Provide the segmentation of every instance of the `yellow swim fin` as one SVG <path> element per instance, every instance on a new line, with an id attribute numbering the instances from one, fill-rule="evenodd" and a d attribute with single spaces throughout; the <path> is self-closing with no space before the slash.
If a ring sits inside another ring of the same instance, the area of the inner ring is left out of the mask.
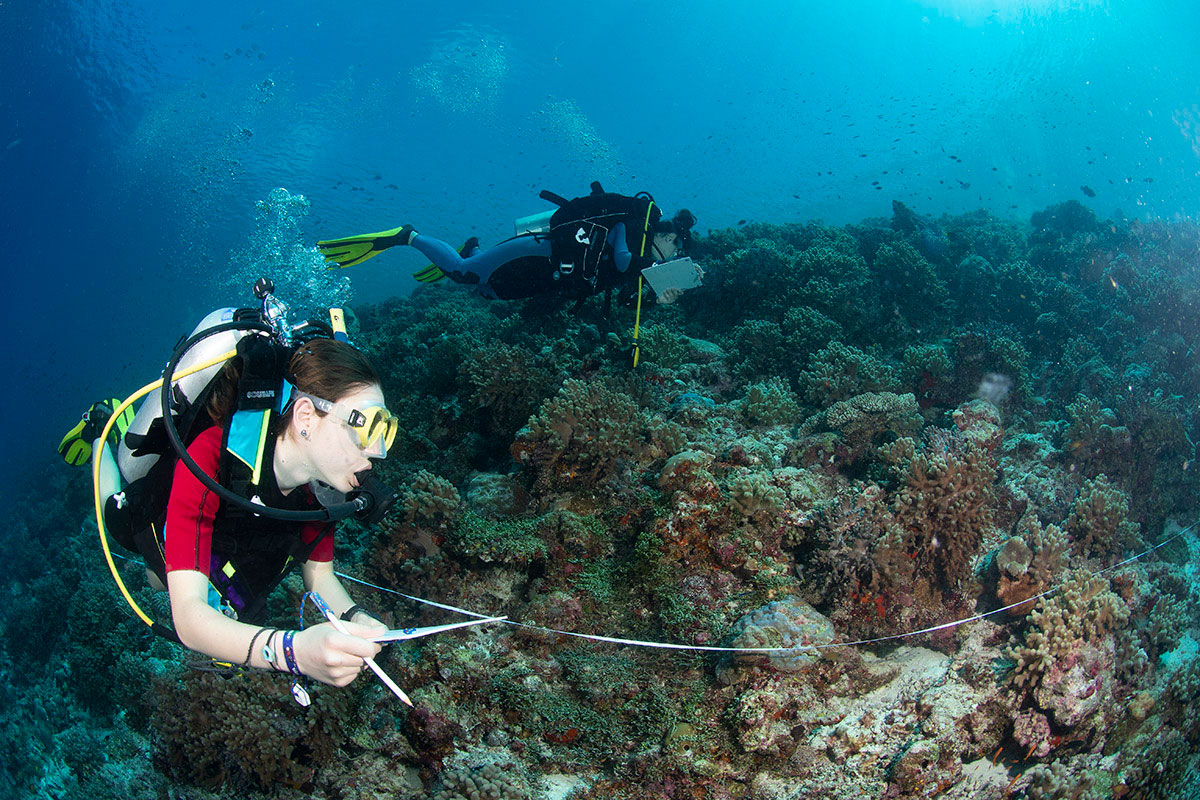
<path id="1" fill-rule="evenodd" d="M 431 264 L 417 272 L 413 273 L 413 277 L 419 282 L 424 282 L 431 283 L 439 281 L 447 277 L 446 273 L 437 266 Z"/>
<path id="2" fill-rule="evenodd" d="M 58 447 L 58 454 L 71 466 L 80 466 L 90 461 L 93 449 L 92 444 L 107 423 L 114 409 L 119 406 L 121 401 L 115 397 L 111 399 L 94 403 L 82 416 L 79 422 L 64 435 Z M 119 442 L 132 423 L 134 416 L 134 411 L 131 405 L 125 409 L 112 428 L 112 432 L 116 437 L 114 443 Z"/>
<path id="3" fill-rule="evenodd" d="M 83 436 L 84 429 L 88 427 L 87 419 L 81 419 L 75 426 L 64 435 L 58 447 L 58 452 L 67 464 L 74 466 L 82 466 L 90 461 L 92 450 L 91 441 Z"/>
<path id="4" fill-rule="evenodd" d="M 373 257 L 384 250 L 397 245 L 407 245 L 415 231 L 411 224 L 385 231 L 317 242 L 317 246 L 330 268 L 335 266 L 343 268 L 359 264 Z"/>

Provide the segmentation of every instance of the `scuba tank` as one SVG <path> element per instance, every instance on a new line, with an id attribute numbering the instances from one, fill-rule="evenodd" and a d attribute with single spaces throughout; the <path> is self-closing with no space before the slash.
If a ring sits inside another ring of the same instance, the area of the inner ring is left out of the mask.
<path id="1" fill-rule="evenodd" d="M 127 484 L 145 476 L 161 457 L 161 452 L 135 452 L 140 444 L 145 441 L 154 423 L 162 418 L 162 404 L 150 401 L 141 405 L 117 450 L 117 462 L 123 481 Z M 176 368 L 181 372 L 233 349 L 249 331 L 229 330 L 205 339 L 187 351 Z M 224 366 L 222 361 L 176 381 L 173 396 L 177 405 L 192 405 L 198 400 Z M 191 338 L 219 324 L 232 321 L 237 310 L 231 307 L 214 310 L 202 319 L 187 338 Z"/>
<path id="2" fill-rule="evenodd" d="M 517 218 L 514 225 L 516 235 L 519 236 L 526 234 L 546 234 L 550 232 L 550 221 L 555 211 L 555 209 L 535 214 Z"/>

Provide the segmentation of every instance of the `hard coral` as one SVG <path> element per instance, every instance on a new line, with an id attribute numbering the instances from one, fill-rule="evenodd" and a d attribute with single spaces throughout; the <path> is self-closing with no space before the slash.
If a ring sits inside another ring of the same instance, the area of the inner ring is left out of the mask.
<path id="1" fill-rule="evenodd" d="M 928 568 L 948 587 L 953 588 L 965 581 L 971 574 L 971 562 L 981 541 L 992 525 L 993 511 L 991 503 L 997 474 L 995 461 L 982 447 L 962 433 L 933 430 L 926 435 L 924 443 L 903 470 L 901 478 L 903 485 L 893 501 L 895 523 L 905 541 L 904 547 L 920 567 Z"/>
<path id="2" fill-rule="evenodd" d="M 1139 546 L 1139 525 L 1129 519 L 1128 499 L 1125 493 L 1111 483 L 1104 474 L 1084 482 L 1064 526 L 1070 536 L 1074 548 L 1085 556 L 1092 557 L 1109 558 L 1121 555 L 1124 551 Z"/>
<path id="3" fill-rule="evenodd" d="M 526 348 L 498 343 L 493 343 L 468 352 L 460 367 L 460 382 L 466 406 L 474 410 L 487 431 L 501 438 L 511 437 L 526 421 L 535 409 L 538 400 L 555 381 L 555 372 L 546 355 L 536 353 Z"/>
<path id="4" fill-rule="evenodd" d="M 1048 525 L 1043 528 L 1033 514 L 1023 516 L 1013 531 L 1019 534 L 1011 538 L 1001 547 L 996 556 L 996 565 L 999 571 L 998 596 L 1007 605 L 1021 603 L 1007 613 L 1014 615 L 1026 615 L 1034 609 L 1034 604 L 1022 602 L 1039 594 L 1050 587 L 1062 568 L 1062 558 L 1067 548 L 1067 538 L 1056 525 Z"/>
<path id="5" fill-rule="evenodd" d="M 930 264 L 912 245 L 902 242 L 884 243 L 875 253 L 871 268 L 894 289 L 890 299 L 895 305 L 897 311 L 908 321 L 915 326 L 925 325 L 933 318 L 944 311 L 943 306 L 949 299 L 947 289 Z"/>
<path id="6" fill-rule="evenodd" d="M 804 388 L 807 401 L 821 409 L 856 395 L 872 392 L 897 392 L 900 386 L 892 368 L 878 358 L 849 345 L 834 341 L 810 357 L 808 367 L 800 376 L 800 383 Z"/>
<path id="7" fill-rule="evenodd" d="M 846 448 L 848 461 L 854 462 L 878 444 L 919 431 L 923 423 L 915 396 L 911 394 L 902 395 L 883 392 L 861 394 L 838 402 L 806 421 L 799 431 L 804 436 L 823 429 L 836 432 Z"/>
<path id="8" fill-rule="evenodd" d="M 1037 687 L 1048 676 L 1057 683 L 1064 679 L 1064 670 L 1070 670 L 1081 646 L 1101 639 L 1106 633 L 1120 629 L 1129 620 L 1129 609 L 1125 602 L 1110 590 L 1108 579 L 1081 570 L 1073 573 L 1055 595 L 1042 599 L 1032 617 L 1034 627 L 1026 636 L 1024 644 L 1010 649 L 1007 654 L 1017 662 L 1008 680 L 1020 687 Z"/>
<path id="9" fill-rule="evenodd" d="M 555 396 L 547 400 L 519 433 L 511 449 L 514 458 L 532 470 L 540 483 L 549 487 L 594 486 L 616 479 L 647 448 L 648 422 L 629 395 L 613 391 L 601 382 L 572 379 L 566 381 Z"/>
<path id="10" fill-rule="evenodd" d="M 753 385 L 749 389 L 746 397 L 742 403 L 742 411 L 747 421 L 752 424 L 763 425 L 794 423 L 799 416 L 799 407 L 793 394 L 782 379 L 771 377 L 767 382 Z"/>
<path id="11" fill-rule="evenodd" d="M 159 700 L 154 722 L 161 737 L 158 758 L 176 778 L 189 782 L 213 785 L 228 783 L 265 789 L 281 784 L 299 788 L 312 781 L 315 771 L 332 760 L 346 735 L 342 722 L 350 712 L 351 693 L 346 690 L 316 690 L 313 705 L 305 710 L 294 702 L 285 682 L 272 675 L 257 674 L 228 678 L 205 672 L 186 672 L 178 682 L 164 680 L 155 688 Z"/>
<path id="12" fill-rule="evenodd" d="M 465 767 L 449 771 L 443 775 L 440 782 L 441 788 L 432 794 L 433 800 L 530 800 L 533 796 L 531 790 L 510 765 L 491 763 L 474 769 Z"/>
<path id="13" fill-rule="evenodd" d="M 785 495 L 782 489 L 772 484 L 768 473 L 751 472 L 743 474 L 731 481 L 727 489 L 728 496 L 736 509 L 746 517 L 770 518 L 782 512 L 785 502 Z"/>

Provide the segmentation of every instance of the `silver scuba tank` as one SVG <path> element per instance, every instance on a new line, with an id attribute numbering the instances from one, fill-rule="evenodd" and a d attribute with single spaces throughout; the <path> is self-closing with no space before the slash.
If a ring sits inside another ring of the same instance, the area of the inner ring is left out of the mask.
<path id="1" fill-rule="evenodd" d="M 234 348 L 239 340 L 246 335 L 247 331 L 234 330 L 220 333 L 203 340 L 191 348 L 180 361 L 175 370 L 176 374 L 183 373 L 192 366 L 211 359 Z M 123 482 L 129 483 L 144 476 L 160 457 L 159 453 L 134 456 L 126 441 L 126 437 L 122 437 L 117 453 L 117 461 Z M 153 391 L 143 400 L 126 434 L 140 437 L 145 435 L 154 421 L 162 415 L 159 391 Z M 224 365 L 223 361 L 180 379 L 176 384 L 179 390 L 190 402 L 198 397 Z M 232 320 L 236 309 L 231 307 L 215 310 L 204 317 L 189 336 L 195 335 L 218 324 Z"/>
<path id="2" fill-rule="evenodd" d="M 550 232 L 550 220 L 556 210 L 547 211 L 518 218 L 515 221 L 515 232 L 518 236 L 529 233 L 540 234 L 545 234 Z"/>

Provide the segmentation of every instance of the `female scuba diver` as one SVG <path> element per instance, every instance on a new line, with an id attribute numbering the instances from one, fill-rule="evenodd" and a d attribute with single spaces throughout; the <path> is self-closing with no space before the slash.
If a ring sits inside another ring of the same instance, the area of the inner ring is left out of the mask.
<path id="1" fill-rule="evenodd" d="M 433 263 L 413 276 L 420 282 L 433 282 L 447 277 L 456 282 L 475 286 L 475 292 L 484 298 L 508 300 L 558 293 L 580 299 L 615 288 L 629 295 L 636 291 L 640 272 L 652 264 L 666 262 L 686 253 L 696 218 L 684 208 L 671 219 L 663 219 L 661 210 L 645 192 L 632 197 L 604 192 L 599 183 L 592 183 L 592 194 L 569 201 L 546 191 L 540 195 L 560 206 L 541 229 L 523 232 L 488 249 L 480 249 L 478 239 L 473 237 L 457 251 L 444 241 L 417 232 L 410 224 L 385 232 L 318 242 L 318 247 L 329 264 L 344 267 L 358 264 L 395 245 L 411 245 Z M 659 303 L 673 303 L 681 291 L 672 289 L 657 298 Z"/>
<path id="2" fill-rule="evenodd" d="M 132 423 L 124 412 L 119 420 L 121 467 L 101 438 L 83 453 L 77 445 L 104 426 L 117 401 L 95 404 L 59 447 L 68 463 L 81 464 L 96 456 L 98 496 L 106 499 L 103 515 L 109 536 L 144 557 L 151 586 L 168 591 L 174 632 L 143 617 L 154 630 L 220 662 L 290 673 L 342 687 L 351 682 L 381 647 L 372 640 L 387 628 L 353 602 L 333 571 L 335 516 L 320 513 L 327 500 L 369 494 L 376 498 L 382 485 L 369 473 L 372 459 L 383 459 L 394 439 L 399 423 L 386 409 L 378 375 L 366 357 L 346 341 L 315 337 L 280 353 L 259 334 L 242 338 L 237 352 L 212 379 L 197 374 L 204 394 L 176 395 L 186 451 L 193 465 L 155 454 L 165 452 L 162 421 L 153 404 L 145 405 Z M 307 591 L 319 596 L 338 621 L 311 626 L 299 631 L 260 627 L 268 595 L 297 562 Z M 255 417 L 237 409 L 277 395 L 269 386 L 282 387 L 282 409 Z M 249 451 L 235 442 L 239 419 L 252 419 Z M 209 328 L 226 310 L 215 311 L 197 330 Z M 273 379 L 261 381 L 264 362 Z"/>
<path id="3" fill-rule="evenodd" d="M 369 638 L 383 633 L 387 628 L 355 605 L 333 571 L 333 524 L 281 522 L 230 510 L 180 462 L 175 468 L 167 509 L 164 550 L 167 585 L 176 633 L 183 645 L 221 661 L 301 674 L 338 687 L 350 683 L 381 648 Z M 276 424 L 257 498 L 268 507 L 300 510 L 317 506 L 308 484 L 315 479 L 344 494 L 358 488 L 356 474 L 371 468 L 371 458 L 383 458 L 394 434 L 376 372 L 362 353 L 349 344 L 329 339 L 315 339 L 297 348 L 288 365 L 292 394 Z M 212 604 L 211 584 L 240 615 L 265 599 L 254 594 L 269 590 L 290 560 L 306 550 L 300 566 L 306 590 L 320 594 L 332 611 L 347 621 L 345 634 L 326 622 L 297 632 L 267 629 L 231 618 Z M 215 424 L 198 435 L 187 450 L 206 475 L 219 479 L 223 428 L 231 413 L 237 374 L 231 360 L 209 399 L 208 410 Z M 379 420 L 382 414 L 386 424 L 372 432 L 369 425 L 352 426 L 360 420 Z M 288 547 L 298 527 L 302 548 Z"/>

